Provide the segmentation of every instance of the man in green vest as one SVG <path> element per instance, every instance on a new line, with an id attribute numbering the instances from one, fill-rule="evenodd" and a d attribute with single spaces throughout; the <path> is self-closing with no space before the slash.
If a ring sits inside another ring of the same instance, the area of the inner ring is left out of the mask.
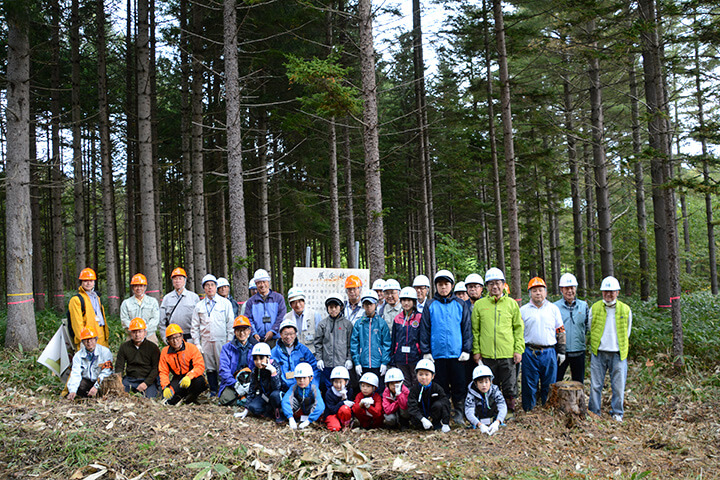
<path id="1" fill-rule="evenodd" d="M 591 377 L 591 387 L 589 405 L 589 411 L 600 415 L 601 397 L 605 376 L 609 372 L 612 391 L 611 406 L 611 415 L 615 421 L 621 422 L 624 414 L 623 406 L 625 385 L 627 374 L 627 361 L 629 342 L 632 324 L 632 313 L 628 305 L 617 300 L 620 287 L 618 280 L 611 275 L 602 280 L 601 289 L 603 300 L 595 303 L 591 308 L 590 339 L 591 361 L 590 365 Z"/>

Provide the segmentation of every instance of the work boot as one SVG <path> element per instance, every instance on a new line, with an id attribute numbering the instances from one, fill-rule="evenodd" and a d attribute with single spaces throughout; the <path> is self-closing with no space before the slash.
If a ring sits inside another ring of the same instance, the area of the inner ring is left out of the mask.
<path id="1" fill-rule="evenodd" d="M 455 405 L 454 412 L 452 417 L 455 423 L 456 423 L 460 426 L 464 426 L 465 422 L 463 410 L 462 406 Z"/>

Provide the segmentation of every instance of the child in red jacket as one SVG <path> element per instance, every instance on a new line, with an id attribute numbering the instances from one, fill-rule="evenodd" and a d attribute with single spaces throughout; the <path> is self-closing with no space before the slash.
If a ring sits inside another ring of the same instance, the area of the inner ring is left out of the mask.
<path id="1" fill-rule="evenodd" d="M 359 379 L 360 392 L 355 398 L 355 402 L 352 408 L 352 413 L 362 428 L 379 428 L 382 424 L 384 419 L 383 414 L 381 396 L 376 392 L 379 382 L 378 376 L 371 372 L 367 372 Z"/>
<path id="2" fill-rule="evenodd" d="M 404 384 L 404 376 L 402 371 L 397 368 L 390 368 L 386 374 L 385 379 L 385 384 L 387 387 L 383 393 L 382 399 L 382 403 L 384 414 L 384 424 L 388 427 L 397 427 L 409 424 L 409 415 L 407 409 L 409 390 Z"/>

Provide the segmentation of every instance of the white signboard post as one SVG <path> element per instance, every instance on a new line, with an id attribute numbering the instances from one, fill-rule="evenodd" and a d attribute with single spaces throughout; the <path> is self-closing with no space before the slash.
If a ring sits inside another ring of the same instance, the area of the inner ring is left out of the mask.
<path id="1" fill-rule="evenodd" d="M 355 275 L 361 279 L 364 289 L 371 288 L 369 269 L 312 268 L 295 267 L 293 273 L 293 287 L 300 288 L 304 291 L 305 297 L 306 307 L 320 313 L 323 318 L 326 316 L 325 301 L 329 294 L 334 293 L 338 293 L 345 301 L 346 297 L 344 285 L 348 276 Z"/>

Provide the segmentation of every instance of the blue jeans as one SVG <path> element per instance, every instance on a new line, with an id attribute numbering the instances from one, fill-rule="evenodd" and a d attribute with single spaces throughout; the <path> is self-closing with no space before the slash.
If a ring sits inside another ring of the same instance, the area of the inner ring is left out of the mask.
<path id="1" fill-rule="evenodd" d="M 126 392 L 137 392 L 136 387 L 146 380 L 142 378 L 136 378 L 125 376 L 127 377 L 123 377 L 122 382 Z M 143 394 L 146 398 L 153 398 L 157 397 L 158 390 L 157 381 L 147 386 L 147 387 Z"/>
<path id="2" fill-rule="evenodd" d="M 538 385 L 540 382 L 540 393 L 542 405 L 546 403 L 550 385 L 556 381 L 557 367 L 557 357 L 555 349 L 551 347 L 540 350 L 532 350 L 527 346 L 522 356 L 522 406 L 524 411 L 529 411 L 533 409 L 536 404 Z"/>
<path id="3" fill-rule="evenodd" d="M 611 415 L 619 415 L 621 418 L 624 414 L 623 402 L 624 404 L 624 393 L 627 374 L 627 360 L 620 360 L 620 356 L 618 352 L 612 352 L 598 351 L 598 355 L 591 354 L 590 370 L 591 382 L 589 405 L 589 410 L 599 415 L 601 408 L 601 398 L 606 372 L 610 374 L 610 383 L 612 391 L 611 404 Z"/>
<path id="4" fill-rule="evenodd" d="M 262 395 L 255 396 L 251 401 L 246 404 L 246 406 L 250 413 L 257 416 L 264 416 L 270 418 L 275 418 L 275 410 L 280 408 L 282 400 L 282 392 L 278 390 L 274 390 L 268 397 L 268 401 L 263 400 Z"/>

